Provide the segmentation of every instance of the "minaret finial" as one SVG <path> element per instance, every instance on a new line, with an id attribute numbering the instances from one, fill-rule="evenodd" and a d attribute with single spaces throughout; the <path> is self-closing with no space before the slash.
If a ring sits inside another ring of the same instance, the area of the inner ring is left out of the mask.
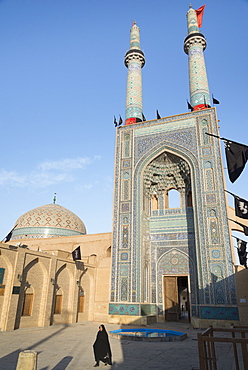
<path id="1" fill-rule="evenodd" d="M 56 193 L 54 193 L 53 204 L 57 203 L 56 202 Z"/>
<path id="2" fill-rule="evenodd" d="M 142 76 L 141 69 L 145 63 L 145 58 L 143 53 L 140 48 L 140 30 L 135 21 L 134 21 L 131 28 L 130 33 L 130 50 L 126 53 L 124 62 L 126 67 L 128 68 L 127 88 L 126 99 L 126 110 L 125 125 L 139 122 L 143 121 L 142 112 L 143 112 L 142 105 Z"/>

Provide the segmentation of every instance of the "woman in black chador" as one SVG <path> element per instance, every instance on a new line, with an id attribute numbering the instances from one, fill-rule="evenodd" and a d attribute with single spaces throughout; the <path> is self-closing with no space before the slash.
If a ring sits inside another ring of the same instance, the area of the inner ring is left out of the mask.
<path id="1" fill-rule="evenodd" d="M 104 326 L 105 325 L 99 325 L 99 330 L 97 334 L 96 340 L 93 345 L 95 359 L 96 363 L 93 367 L 98 367 L 100 361 L 104 362 L 106 366 L 107 364 L 112 365 L 112 355 L 109 342 L 108 335 Z"/>

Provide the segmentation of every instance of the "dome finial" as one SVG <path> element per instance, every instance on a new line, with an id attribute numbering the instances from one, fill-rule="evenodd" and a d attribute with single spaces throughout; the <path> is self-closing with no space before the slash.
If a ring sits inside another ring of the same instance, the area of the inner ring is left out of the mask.
<path id="1" fill-rule="evenodd" d="M 54 193 L 53 204 L 57 203 L 56 202 L 56 193 Z"/>
<path id="2" fill-rule="evenodd" d="M 192 8 L 192 4 L 190 2 L 189 8 L 191 9 Z"/>

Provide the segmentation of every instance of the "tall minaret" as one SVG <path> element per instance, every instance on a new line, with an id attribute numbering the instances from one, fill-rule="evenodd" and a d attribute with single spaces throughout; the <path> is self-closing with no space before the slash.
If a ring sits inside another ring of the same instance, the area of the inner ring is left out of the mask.
<path id="1" fill-rule="evenodd" d="M 135 21 L 131 27 L 130 34 L 130 50 L 126 53 L 124 62 L 126 67 L 128 68 L 127 86 L 126 99 L 126 106 L 125 125 L 143 121 L 142 115 L 143 111 L 142 106 L 142 77 L 141 68 L 145 65 L 145 60 L 144 53 L 140 49 L 140 30 Z"/>
<path id="2" fill-rule="evenodd" d="M 188 53 L 189 73 L 190 99 L 190 103 L 194 110 L 199 110 L 204 109 L 210 106 L 210 96 L 204 56 L 203 52 L 206 47 L 206 42 L 205 38 L 203 34 L 199 33 L 199 26 L 198 20 L 197 11 L 193 9 L 190 4 L 190 8 L 187 13 L 188 32 L 188 36 L 184 39 L 184 50 L 187 55 Z"/>

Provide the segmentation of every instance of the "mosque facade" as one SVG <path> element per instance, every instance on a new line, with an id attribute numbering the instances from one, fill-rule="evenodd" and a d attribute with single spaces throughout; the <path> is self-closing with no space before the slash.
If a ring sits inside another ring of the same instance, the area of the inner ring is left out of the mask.
<path id="1" fill-rule="evenodd" d="M 116 144 L 113 212 L 113 229 L 110 233 L 87 235 L 84 223 L 74 213 L 55 203 L 36 208 L 24 214 L 17 220 L 8 240 L 0 244 L 0 331 L 12 330 L 24 327 L 71 323 L 85 320 L 131 324 L 147 324 L 155 322 L 188 320 L 194 327 L 223 326 L 234 324 L 248 325 L 246 293 L 247 270 L 235 264 L 231 235 L 231 229 L 242 231 L 238 225 L 227 220 L 238 219 L 227 203 L 221 153 L 218 140 L 206 133 L 219 135 L 216 108 L 211 108 L 210 96 L 204 57 L 206 42 L 204 35 L 199 32 L 199 17 L 191 6 L 187 14 L 188 34 L 184 42 L 184 51 L 188 55 L 190 91 L 190 112 L 148 121 L 144 118 L 142 104 L 142 68 L 145 63 L 145 57 L 140 47 L 140 30 L 136 23 L 132 25 L 130 35 L 130 48 L 125 57 L 124 63 L 128 70 L 126 102 L 126 115 L 124 125 L 116 127 Z M 80 246 L 81 260 L 73 261 L 72 252 Z M 178 198 L 176 207 L 172 194 Z"/>
<path id="2" fill-rule="evenodd" d="M 140 317 L 156 316 L 158 320 L 178 320 L 183 317 L 190 318 L 191 323 L 197 327 L 205 326 L 214 322 L 238 323 L 239 318 L 227 213 L 228 209 L 226 196 L 221 154 L 218 140 L 206 134 L 210 133 L 219 136 L 218 121 L 215 108 L 210 108 L 210 97 L 204 55 L 206 44 L 205 36 L 199 32 L 199 18 L 197 13 L 191 6 L 187 14 L 188 34 L 184 42 L 184 51 L 188 56 L 190 91 L 190 113 L 148 121 L 144 118 L 142 110 L 142 85 L 141 70 L 146 60 L 140 49 L 139 27 L 133 23 L 130 33 L 130 48 L 125 57 L 125 64 L 128 69 L 127 88 L 126 115 L 125 125 L 117 129 L 115 168 L 114 213 L 112 265 L 110 317 L 130 323 Z M 170 205 L 172 190 L 178 194 L 179 204 L 176 208 Z"/>

